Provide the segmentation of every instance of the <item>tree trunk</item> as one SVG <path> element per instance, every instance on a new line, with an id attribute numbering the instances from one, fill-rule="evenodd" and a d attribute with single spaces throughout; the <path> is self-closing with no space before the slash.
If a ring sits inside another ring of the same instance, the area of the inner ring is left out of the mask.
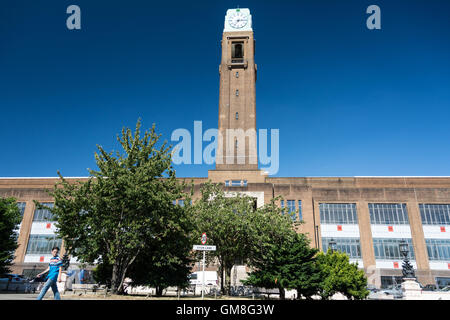
<path id="1" fill-rule="evenodd" d="M 279 287 L 280 296 L 280 300 L 285 300 L 285 289 L 281 287 Z"/>
<path id="2" fill-rule="evenodd" d="M 163 292 L 163 288 L 159 286 L 156 286 L 155 291 L 157 292 L 155 292 L 157 297 L 161 297 Z"/>
<path id="3" fill-rule="evenodd" d="M 118 260 L 113 266 L 113 273 L 111 283 L 111 289 L 113 294 L 121 294 L 124 292 L 123 288 L 123 284 L 125 279 L 126 273 L 129 267 L 135 260 L 140 251 L 139 249 L 138 252 L 129 260 L 131 261 L 127 261 L 127 258 L 123 258 L 119 259 Z"/>
<path id="4" fill-rule="evenodd" d="M 220 275 L 221 285 L 221 289 L 222 295 L 225 295 L 226 291 L 225 290 L 224 271 L 224 268 L 222 263 L 220 263 L 219 271 Z"/>
<path id="5" fill-rule="evenodd" d="M 225 266 L 226 282 L 226 292 L 229 297 L 231 294 L 231 267 L 227 266 Z"/>
<path id="6" fill-rule="evenodd" d="M 122 269 L 121 274 L 119 279 L 120 279 L 118 287 L 118 291 L 120 295 L 121 294 L 124 292 L 123 287 L 124 279 L 125 281 L 126 272 L 129 266 L 129 263 L 127 266 Z"/>
<path id="7" fill-rule="evenodd" d="M 118 282 L 118 266 L 119 265 L 115 264 L 113 266 L 111 282 L 111 293 L 113 294 L 117 294 Z"/>

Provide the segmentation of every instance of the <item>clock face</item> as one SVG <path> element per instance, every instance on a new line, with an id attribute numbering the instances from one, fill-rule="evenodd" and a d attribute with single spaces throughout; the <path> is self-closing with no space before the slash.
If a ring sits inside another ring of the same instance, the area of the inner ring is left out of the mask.
<path id="1" fill-rule="evenodd" d="M 247 25 L 249 17 L 249 16 L 243 13 L 236 11 L 230 15 L 228 21 L 231 27 L 238 29 L 242 28 Z"/>

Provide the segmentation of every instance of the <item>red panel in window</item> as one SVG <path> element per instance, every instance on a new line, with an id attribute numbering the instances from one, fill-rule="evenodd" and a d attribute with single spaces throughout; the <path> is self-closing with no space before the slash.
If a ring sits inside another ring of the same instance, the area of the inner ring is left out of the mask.
<path id="1" fill-rule="evenodd" d="M 450 263 L 448 263 L 448 269 L 450 269 Z"/>
<path id="2" fill-rule="evenodd" d="M 399 268 L 399 266 L 398 262 L 394 262 L 394 264 L 393 262 L 394 268 Z"/>
<path id="3" fill-rule="evenodd" d="M 51 223 L 47 223 L 46 226 L 47 229 L 50 229 L 51 227 Z"/>
<path id="4" fill-rule="evenodd" d="M 446 232 L 446 230 L 444 226 L 441 226 L 440 229 L 441 232 Z"/>
<path id="5" fill-rule="evenodd" d="M 393 232 L 393 226 L 388 226 L 388 230 L 389 232 Z"/>
<path id="6" fill-rule="evenodd" d="M 337 231 L 342 231 L 342 225 L 337 225 Z"/>
<path id="7" fill-rule="evenodd" d="M 38 261 L 43 262 L 44 262 L 44 256 L 40 256 L 40 260 Z"/>

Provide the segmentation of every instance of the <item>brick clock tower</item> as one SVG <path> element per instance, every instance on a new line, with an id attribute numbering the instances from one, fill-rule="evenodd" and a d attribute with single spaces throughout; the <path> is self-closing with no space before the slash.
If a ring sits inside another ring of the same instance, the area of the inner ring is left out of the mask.
<path id="1" fill-rule="evenodd" d="M 240 180 L 242 185 L 248 182 L 264 182 L 266 175 L 258 169 L 256 123 L 256 110 L 255 85 L 257 74 L 257 66 L 254 61 L 255 49 L 255 41 L 253 36 L 252 19 L 249 9 L 239 8 L 227 10 L 221 44 L 222 48 L 222 56 L 219 68 L 220 78 L 219 115 L 218 127 L 219 135 L 216 157 L 216 169 L 209 171 L 208 177 L 215 182 L 229 183 L 237 186 Z"/>

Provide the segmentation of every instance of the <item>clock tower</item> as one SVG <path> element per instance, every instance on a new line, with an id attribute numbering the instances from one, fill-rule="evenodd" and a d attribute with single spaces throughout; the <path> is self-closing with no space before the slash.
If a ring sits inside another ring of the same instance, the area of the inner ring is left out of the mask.
<path id="1" fill-rule="evenodd" d="M 257 181 L 263 181 L 264 177 L 258 169 L 256 121 L 256 110 L 255 85 L 257 74 L 257 66 L 254 59 L 255 53 L 255 41 L 253 36 L 252 19 L 249 9 L 238 8 L 227 10 L 221 44 L 222 50 L 221 62 L 219 67 L 220 81 L 219 112 L 218 130 L 219 134 L 216 156 L 216 170 L 211 170 L 208 175 L 218 182 L 229 181 L 226 179 L 241 179 L 246 181 L 248 176 L 255 176 Z M 220 178 L 214 179 L 216 176 Z"/>

